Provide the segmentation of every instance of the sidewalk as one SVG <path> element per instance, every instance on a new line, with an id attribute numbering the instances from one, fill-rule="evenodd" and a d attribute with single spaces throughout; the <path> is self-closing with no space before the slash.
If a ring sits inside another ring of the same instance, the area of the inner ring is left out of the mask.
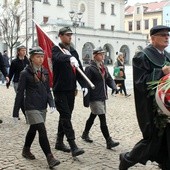
<path id="1" fill-rule="evenodd" d="M 54 149 L 56 137 L 58 118 L 58 112 L 51 114 L 47 114 L 47 118 L 46 123 L 47 131 L 53 154 L 61 161 L 61 164 L 54 169 L 61 170 L 118 170 L 119 160 L 119 154 L 122 152 L 129 151 L 141 138 L 141 133 L 140 133 L 136 119 L 133 96 L 133 89 L 130 90 L 127 92 L 132 94 L 130 97 L 126 98 L 123 96 L 116 95 L 118 96 L 116 97 L 111 96 L 109 90 L 109 99 L 107 102 L 107 120 L 110 133 L 113 139 L 120 142 L 120 145 L 112 150 L 106 149 L 106 144 L 100 130 L 100 124 L 98 118 L 95 121 L 94 125 L 91 130 L 90 135 L 94 142 L 90 144 L 85 142 L 81 139 L 81 135 L 85 125 L 85 122 L 88 117 L 90 112 L 89 108 L 84 108 L 82 104 L 82 93 L 80 90 L 76 98 L 75 107 L 73 114 L 72 120 L 75 131 L 77 144 L 79 147 L 84 148 L 85 152 L 84 154 L 78 157 L 78 160 L 73 160 L 70 153 L 65 153 L 58 151 Z M 25 124 L 25 121 L 22 113 L 20 114 L 21 120 L 16 124 L 13 123 L 12 114 L 13 105 L 15 97 L 13 87 L 11 87 L 7 90 L 5 86 L 0 85 L 0 92 L 1 96 L 0 101 L 1 105 L 0 110 L 0 119 L 3 119 L 3 123 L 0 126 L 0 170 L 40 170 L 44 170 L 48 169 L 47 163 L 44 155 L 38 143 L 38 133 L 32 147 L 32 153 L 35 154 L 36 158 L 35 160 L 29 161 L 22 157 L 21 153 L 25 138 L 26 133 L 28 129 L 29 125 Z M 148 162 L 147 166 L 143 166 L 139 164 L 128 170 L 157 170 L 157 166 L 153 163 Z M 67 141 L 64 142 L 67 144 Z"/>

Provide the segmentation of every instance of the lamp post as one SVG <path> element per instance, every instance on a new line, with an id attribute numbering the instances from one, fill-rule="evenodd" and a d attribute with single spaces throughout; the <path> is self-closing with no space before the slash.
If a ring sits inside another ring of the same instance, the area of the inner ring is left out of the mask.
<path id="1" fill-rule="evenodd" d="M 32 0 L 32 48 L 34 45 L 34 27 L 35 25 L 33 19 L 34 21 L 34 13 L 35 15 L 34 10 L 34 3 L 35 5 L 34 1 L 38 1 L 41 2 L 41 0 Z"/>
<path id="2" fill-rule="evenodd" d="M 70 16 L 72 23 L 73 21 L 73 26 L 75 29 L 75 50 L 76 48 L 76 39 L 77 34 L 76 30 L 78 26 L 79 28 L 79 25 L 83 16 L 83 13 L 81 12 L 76 13 L 75 11 L 70 11 L 69 14 L 69 18 Z"/>

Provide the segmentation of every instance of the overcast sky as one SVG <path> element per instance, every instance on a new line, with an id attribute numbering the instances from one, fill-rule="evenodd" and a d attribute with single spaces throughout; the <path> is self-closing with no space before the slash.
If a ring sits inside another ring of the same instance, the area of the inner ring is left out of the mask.
<path id="1" fill-rule="evenodd" d="M 133 5 L 138 2 L 140 3 L 144 3 L 155 2 L 159 2 L 161 0 L 128 0 L 128 5 Z"/>

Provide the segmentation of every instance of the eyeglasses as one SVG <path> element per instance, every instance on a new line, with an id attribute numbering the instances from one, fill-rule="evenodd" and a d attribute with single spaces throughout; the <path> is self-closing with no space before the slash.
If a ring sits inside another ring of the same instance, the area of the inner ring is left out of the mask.
<path id="1" fill-rule="evenodd" d="M 170 34 L 168 33 L 159 33 L 154 35 L 155 36 L 159 36 L 164 37 L 168 36 L 169 38 Z"/>

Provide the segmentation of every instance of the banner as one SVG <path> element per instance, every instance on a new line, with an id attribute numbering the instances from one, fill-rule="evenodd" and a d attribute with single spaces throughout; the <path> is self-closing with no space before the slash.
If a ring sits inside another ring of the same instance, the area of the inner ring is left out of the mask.
<path id="1" fill-rule="evenodd" d="M 48 70 L 49 74 L 49 84 L 51 88 L 53 85 L 53 78 L 52 63 L 52 48 L 54 45 L 54 43 L 52 41 L 42 29 L 35 23 L 37 34 L 38 43 L 40 47 L 44 50 L 44 54 L 45 53 L 43 66 Z"/>

